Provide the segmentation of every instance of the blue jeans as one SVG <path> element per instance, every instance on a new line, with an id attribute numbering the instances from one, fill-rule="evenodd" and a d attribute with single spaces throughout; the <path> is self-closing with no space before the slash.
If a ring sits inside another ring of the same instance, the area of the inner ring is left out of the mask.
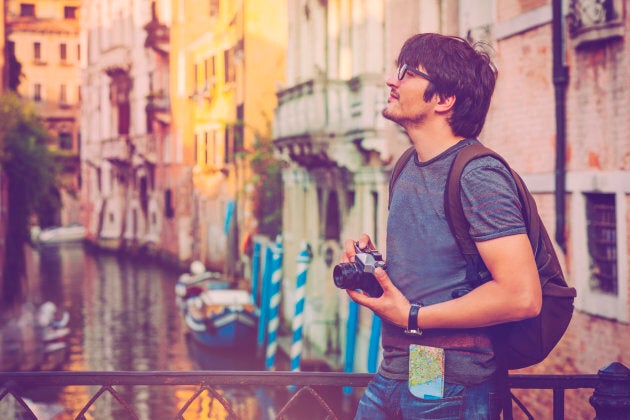
<path id="1" fill-rule="evenodd" d="M 480 420 L 499 419 L 499 404 L 496 398 L 494 381 L 490 381 L 477 385 L 466 387 L 462 385 L 444 384 L 444 397 L 440 399 L 425 400 L 414 396 L 409 392 L 407 381 L 389 379 L 377 374 L 369 384 L 359 403 L 354 420 L 403 419 L 453 419 Z"/>

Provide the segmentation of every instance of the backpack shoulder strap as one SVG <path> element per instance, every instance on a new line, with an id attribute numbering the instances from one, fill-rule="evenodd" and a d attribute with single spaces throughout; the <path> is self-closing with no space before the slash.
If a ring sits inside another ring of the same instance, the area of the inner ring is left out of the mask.
<path id="1" fill-rule="evenodd" d="M 454 160 L 447 179 L 445 194 L 445 212 L 448 223 L 462 253 L 468 261 L 469 256 L 478 254 L 475 244 L 469 234 L 470 225 L 465 216 L 461 200 L 461 176 L 466 165 L 472 160 L 487 156 L 492 156 L 501 162 L 510 172 L 515 182 L 522 207 L 522 213 L 530 241 L 535 254 L 538 246 L 540 227 L 540 221 L 534 199 L 528 191 L 521 177 L 511 169 L 506 160 L 494 151 L 480 144 L 472 144 L 461 149 Z"/>
<path id="2" fill-rule="evenodd" d="M 393 188 L 394 184 L 402 171 L 407 162 L 412 158 L 415 148 L 411 146 L 403 152 L 394 165 L 390 179 L 389 186 L 389 195 L 388 210 L 391 205 Z"/>

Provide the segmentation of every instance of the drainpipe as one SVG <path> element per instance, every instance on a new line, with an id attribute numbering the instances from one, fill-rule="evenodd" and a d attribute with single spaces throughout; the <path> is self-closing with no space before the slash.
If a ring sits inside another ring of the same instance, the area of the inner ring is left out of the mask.
<path id="1" fill-rule="evenodd" d="M 556 143 L 555 182 L 555 210 L 556 216 L 555 239 L 562 251 L 566 253 L 565 220 L 566 169 L 566 90 L 568 83 L 568 69 L 564 62 L 564 34 L 562 0 L 552 0 L 552 32 L 553 54 L 553 79 L 555 94 Z"/>

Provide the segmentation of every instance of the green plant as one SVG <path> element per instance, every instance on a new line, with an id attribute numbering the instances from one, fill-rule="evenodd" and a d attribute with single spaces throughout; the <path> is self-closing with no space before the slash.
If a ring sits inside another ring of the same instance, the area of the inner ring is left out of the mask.
<path id="1" fill-rule="evenodd" d="M 282 208 L 283 190 L 281 174 L 282 168 L 282 162 L 275 157 L 273 149 L 273 144 L 271 140 L 262 138 L 257 136 L 253 145 L 253 149 L 247 152 L 252 172 L 252 199 L 253 213 L 258 222 L 258 232 L 273 238 L 277 236 L 281 231 L 282 227 Z"/>
<path id="2" fill-rule="evenodd" d="M 59 209 L 60 204 L 56 179 L 57 169 L 53 157 L 46 147 L 49 135 L 41 119 L 32 107 L 26 104 L 14 93 L 6 93 L 0 96 L 0 165 L 5 174 L 8 195 L 7 226 L 5 245 L 5 255 L 1 290 L 3 302 L 7 304 L 16 303 L 22 296 L 22 279 L 25 273 L 24 245 L 30 242 L 30 221 L 32 216 L 37 215 L 43 216 Z"/>

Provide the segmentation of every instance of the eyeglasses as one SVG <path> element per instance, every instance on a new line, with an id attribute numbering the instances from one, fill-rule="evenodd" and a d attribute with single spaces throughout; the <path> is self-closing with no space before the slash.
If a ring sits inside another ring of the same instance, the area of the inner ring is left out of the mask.
<path id="1" fill-rule="evenodd" d="M 409 71 L 415 74 L 424 78 L 430 82 L 433 82 L 431 77 L 427 74 L 412 67 L 407 65 L 408 64 L 404 64 L 398 68 L 398 80 L 403 80 L 407 72 L 408 71 Z"/>

